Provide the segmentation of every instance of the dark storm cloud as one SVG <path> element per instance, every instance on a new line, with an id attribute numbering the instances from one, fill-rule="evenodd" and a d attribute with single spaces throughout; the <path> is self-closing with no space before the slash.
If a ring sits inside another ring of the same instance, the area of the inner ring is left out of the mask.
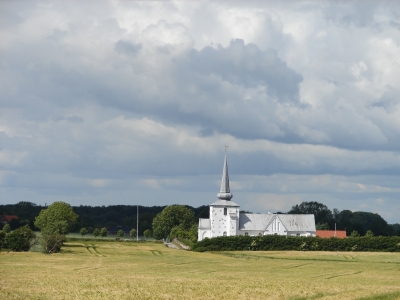
<path id="1" fill-rule="evenodd" d="M 207 47 L 200 51 L 192 50 L 189 62 L 183 65 L 183 67 L 204 75 L 215 75 L 220 76 L 223 80 L 228 81 L 235 85 L 242 85 L 246 87 L 254 87 L 263 86 L 266 88 L 268 95 L 274 98 L 281 102 L 298 102 L 299 92 L 299 85 L 302 80 L 302 76 L 291 69 L 279 58 L 276 51 L 272 49 L 262 51 L 254 44 L 245 44 L 244 40 L 236 39 L 231 41 L 229 46 L 225 48 L 219 45 L 217 48 Z"/>

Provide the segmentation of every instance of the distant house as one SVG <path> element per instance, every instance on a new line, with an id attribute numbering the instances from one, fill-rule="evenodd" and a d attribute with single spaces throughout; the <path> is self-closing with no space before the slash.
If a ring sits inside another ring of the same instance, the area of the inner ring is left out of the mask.
<path id="1" fill-rule="evenodd" d="M 340 238 L 345 238 L 347 237 L 346 232 L 345 230 L 316 230 L 316 236 L 322 238 L 329 238 L 333 237 Z"/>
<path id="2" fill-rule="evenodd" d="M 120 229 L 121 230 L 124 232 L 124 235 L 129 235 L 132 228 L 127 226 L 112 226 L 107 228 L 107 235 L 117 235 L 117 233 Z"/>
<path id="3" fill-rule="evenodd" d="M 11 223 L 9 222 L 13 219 L 17 219 L 18 217 L 15 215 L 0 215 L 0 224 L 6 224 Z"/>

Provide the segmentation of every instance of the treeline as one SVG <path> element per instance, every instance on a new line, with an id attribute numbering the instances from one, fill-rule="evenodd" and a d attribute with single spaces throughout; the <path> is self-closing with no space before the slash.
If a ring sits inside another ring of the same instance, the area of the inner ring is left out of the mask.
<path id="1" fill-rule="evenodd" d="M 137 217 L 137 207 L 132 205 L 89 206 L 81 206 L 72 206 L 74 212 L 79 216 L 77 223 L 72 226 L 70 232 L 79 232 L 81 228 L 85 228 L 91 233 L 95 228 L 99 228 L 115 226 L 128 226 L 136 229 Z M 40 211 L 47 207 L 28 202 L 20 202 L 15 204 L 0 205 L 0 215 L 8 214 L 9 215 L 16 215 L 18 219 L 12 219 L 10 223 L 11 229 L 14 230 L 22 226 L 27 225 L 33 230 L 38 230 L 34 225 L 35 218 L 39 215 Z M 161 212 L 167 206 L 152 206 L 154 207 L 139 206 L 139 235 L 143 235 L 143 232 L 148 229 L 152 229 L 152 223 L 157 214 Z M 198 218 L 209 218 L 209 206 L 202 206 L 195 208 L 186 206 L 194 212 L 195 220 L 198 224 Z"/>
<path id="2" fill-rule="evenodd" d="M 327 229 L 334 230 L 336 225 L 336 229 L 341 230 L 346 230 L 347 236 L 350 236 L 353 231 L 357 231 L 363 237 L 368 231 L 372 231 L 377 236 L 400 236 L 400 224 L 388 224 L 378 213 L 362 212 L 353 212 L 349 210 L 344 210 L 340 211 L 336 209 L 331 210 L 324 204 L 316 202 L 304 202 L 294 206 L 286 213 L 291 214 L 314 214 L 317 229 Z"/>
<path id="3" fill-rule="evenodd" d="M 330 210 L 326 205 L 316 202 L 304 202 L 294 206 L 286 213 L 295 214 L 314 214 L 317 229 L 335 229 L 335 223 L 338 230 L 346 230 L 348 237 L 353 231 L 357 231 L 363 237 L 369 229 L 376 236 L 400 236 L 400 224 L 388 224 L 379 214 L 367 212 L 353 212 L 349 210 L 344 210 L 340 211 L 336 209 Z M 73 210 L 79 217 L 77 223 L 71 228 L 71 232 L 78 232 L 82 228 L 86 228 L 91 234 L 94 228 L 99 228 L 115 226 L 128 226 L 136 229 L 136 206 L 131 205 L 89 206 L 73 206 Z M 27 224 L 33 230 L 38 230 L 34 226 L 35 217 L 39 215 L 40 211 L 47 207 L 28 202 L 20 202 L 15 204 L 0 205 L 0 215 L 6 214 L 17 215 L 19 219 L 13 219 L 10 224 L 12 230 L 16 229 Z M 153 219 L 167 206 L 155 206 L 149 207 L 143 206 L 139 206 L 139 235 L 143 235 L 144 230 L 152 229 Z M 197 208 L 186 206 L 194 212 L 196 225 L 199 218 L 209 218 L 209 206 L 201 206 Z"/>
<path id="4" fill-rule="evenodd" d="M 192 250 L 200 252 L 207 251 L 236 251 L 234 250 L 275 251 L 279 250 L 286 251 L 359 251 L 365 251 L 396 252 L 400 252 L 400 237 L 395 236 L 389 237 L 378 236 L 370 237 L 362 237 L 342 239 L 334 238 L 325 239 L 316 237 L 290 237 L 275 235 L 256 237 L 244 236 L 240 236 L 220 237 L 209 239 L 208 238 L 196 243 L 192 246 Z"/>

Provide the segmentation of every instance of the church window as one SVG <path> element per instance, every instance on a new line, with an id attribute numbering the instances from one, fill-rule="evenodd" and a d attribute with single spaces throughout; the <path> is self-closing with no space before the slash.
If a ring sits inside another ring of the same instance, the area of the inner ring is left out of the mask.
<path id="1" fill-rule="evenodd" d="M 248 236 L 248 232 L 245 232 L 245 236 Z"/>
<path id="2" fill-rule="evenodd" d="M 224 208 L 224 215 L 227 215 L 227 208 Z"/>

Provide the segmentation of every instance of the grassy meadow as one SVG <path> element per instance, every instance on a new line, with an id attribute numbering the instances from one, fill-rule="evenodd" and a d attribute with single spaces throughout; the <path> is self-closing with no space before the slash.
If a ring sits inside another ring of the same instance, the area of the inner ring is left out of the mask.
<path id="1" fill-rule="evenodd" d="M 162 244 L 153 242 L 140 243 L 128 242 L 85 241 L 68 242 L 61 253 L 48 255 L 37 252 L 18 253 L 10 252 L 0 252 L 0 261 L 1 278 L 0 285 L 0 299 L 298 299 L 400 299 L 400 253 L 373 253 L 290 252 L 261 252 L 244 251 L 236 252 L 200 253 L 169 249 Z"/>

